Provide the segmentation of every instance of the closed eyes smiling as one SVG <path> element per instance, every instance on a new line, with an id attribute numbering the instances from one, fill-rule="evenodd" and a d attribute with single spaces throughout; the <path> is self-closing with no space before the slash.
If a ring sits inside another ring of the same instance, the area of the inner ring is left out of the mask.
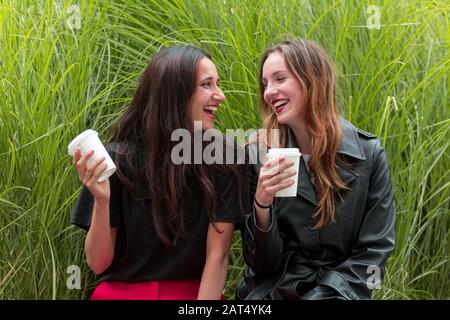
<path id="1" fill-rule="evenodd" d="M 281 83 L 284 82 L 285 79 L 286 81 L 286 77 L 277 77 L 276 80 L 277 83 Z M 265 90 L 268 86 L 268 83 L 262 82 L 262 85 Z"/>

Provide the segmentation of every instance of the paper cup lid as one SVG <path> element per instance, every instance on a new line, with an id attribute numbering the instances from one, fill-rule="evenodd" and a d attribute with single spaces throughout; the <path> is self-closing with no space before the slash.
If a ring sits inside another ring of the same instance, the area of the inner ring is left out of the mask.
<path id="1" fill-rule="evenodd" d="M 300 156 L 301 154 L 298 148 L 277 148 L 273 149 L 269 149 L 268 154 L 269 155 L 274 156 L 272 155 L 281 156 Z"/>
<path id="2" fill-rule="evenodd" d="M 81 141 L 87 137 L 92 134 L 94 134 L 98 136 L 98 132 L 95 131 L 91 129 L 88 129 L 80 134 L 71 141 L 68 146 L 68 151 L 70 155 L 72 155 L 74 151 L 74 149 Z"/>

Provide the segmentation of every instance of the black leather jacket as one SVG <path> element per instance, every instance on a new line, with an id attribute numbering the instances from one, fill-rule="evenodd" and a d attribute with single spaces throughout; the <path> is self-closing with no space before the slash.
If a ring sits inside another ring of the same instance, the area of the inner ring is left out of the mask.
<path id="1" fill-rule="evenodd" d="M 300 163 L 297 197 L 287 198 L 275 198 L 271 210 L 272 220 L 269 229 L 264 232 L 255 225 L 254 211 L 247 216 L 246 222 L 242 229 L 244 259 L 247 264 L 244 275 L 237 288 L 236 299 L 369 299 L 373 288 L 377 286 L 383 278 L 385 263 L 394 247 L 395 230 L 394 226 L 395 216 L 394 199 L 387 159 L 378 139 L 374 136 L 356 128 L 346 120 L 341 119 L 343 138 L 338 152 L 353 168 L 337 167 L 342 180 L 352 189 L 336 197 L 336 222 L 317 231 L 312 228 L 316 222 L 312 217 L 317 203 L 317 198 L 302 157 Z M 253 197 L 261 164 L 250 165 L 250 180 L 252 197 Z M 247 148 L 249 158 L 259 158 L 257 144 L 250 144 Z M 287 143 L 286 147 L 297 147 L 293 133 L 288 129 Z"/>

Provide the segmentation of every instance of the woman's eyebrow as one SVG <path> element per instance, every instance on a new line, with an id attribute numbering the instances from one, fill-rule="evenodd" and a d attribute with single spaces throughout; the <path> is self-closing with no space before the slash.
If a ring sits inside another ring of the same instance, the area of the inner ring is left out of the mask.
<path id="1" fill-rule="evenodd" d="M 205 81 L 214 80 L 214 77 L 210 76 L 207 77 L 202 79 L 201 82 Z M 217 81 L 220 81 L 220 78 L 217 78 Z"/>
<path id="2" fill-rule="evenodd" d="M 280 70 L 276 70 L 276 71 L 272 73 L 272 76 L 275 76 L 279 74 L 279 73 L 283 73 L 288 71 L 284 69 L 278 69 Z"/>

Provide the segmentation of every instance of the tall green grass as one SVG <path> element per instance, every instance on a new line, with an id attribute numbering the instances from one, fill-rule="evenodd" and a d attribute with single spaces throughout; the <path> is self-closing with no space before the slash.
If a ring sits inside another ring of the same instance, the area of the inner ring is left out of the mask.
<path id="1" fill-rule="evenodd" d="M 85 262 L 83 245 L 84 233 L 69 225 L 71 209 L 81 187 L 70 161 L 66 147 L 71 138 L 86 128 L 96 128 L 106 140 L 111 125 L 124 109 L 149 58 L 159 47 L 181 43 L 198 45 L 210 52 L 218 68 L 227 99 L 217 122 L 218 128 L 259 128 L 261 121 L 258 110 L 258 62 L 263 49 L 282 35 L 300 36 L 316 40 L 325 48 L 335 62 L 338 77 L 339 95 L 344 115 L 356 125 L 380 136 L 389 158 L 397 210 L 396 232 L 397 240 L 396 249 L 388 262 L 386 278 L 381 288 L 375 291 L 375 299 L 445 299 L 450 297 L 450 255 L 449 248 L 450 218 L 450 169 L 449 150 L 450 138 L 449 73 L 450 69 L 449 38 L 449 6 L 446 1 L 293 1 L 266 0 L 244 2 L 236 0 L 186 1 L 79 1 L 80 28 L 69 28 L 74 14 L 72 1 L 28 1 L 0 0 L 0 166 L 0 299 L 71 299 L 88 298 L 95 281 Z M 233 289 L 241 274 L 243 265 L 240 237 L 235 233 L 225 296 L 232 297 Z M 66 282 L 70 275 L 66 270 L 71 264 L 81 267 L 81 290 L 68 289 Z M 367 29 L 369 5 L 380 6 L 380 29 Z"/>

